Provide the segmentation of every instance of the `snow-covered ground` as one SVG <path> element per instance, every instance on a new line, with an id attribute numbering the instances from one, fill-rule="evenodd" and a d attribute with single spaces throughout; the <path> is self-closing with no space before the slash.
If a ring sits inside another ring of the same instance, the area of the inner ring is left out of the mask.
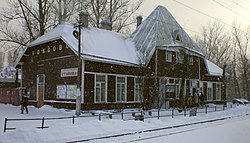
<path id="1" fill-rule="evenodd" d="M 75 119 L 75 124 L 72 124 L 72 119 L 52 120 L 45 120 L 45 126 L 49 127 L 42 130 L 41 128 L 35 128 L 41 126 L 41 120 L 37 121 L 12 121 L 8 122 L 7 127 L 9 128 L 13 127 L 17 129 L 13 130 L 8 130 L 4 133 L 3 131 L 5 118 L 25 118 L 29 119 L 32 118 L 67 117 L 74 116 L 75 110 L 56 109 L 49 106 L 43 106 L 42 108 L 38 109 L 32 106 L 29 107 L 30 113 L 28 114 L 20 114 L 20 107 L 4 104 L 0 104 L 0 127 L 2 127 L 2 131 L 0 131 L 0 143 L 23 143 L 66 142 L 90 139 L 88 142 L 100 142 L 104 143 L 121 142 L 164 142 L 176 142 L 174 143 L 183 142 L 202 142 L 236 143 L 234 142 L 246 143 L 250 142 L 249 134 L 250 128 L 250 115 L 250 106 L 239 106 L 222 111 L 207 113 L 209 114 L 199 113 L 197 117 L 181 116 L 177 116 L 171 119 L 171 116 L 165 117 L 161 117 L 159 121 L 157 118 L 147 118 L 144 122 L 131 120 L 124 121 L 114 115 L 113 120 L 103 116 L 101 121 L 98 120 L 99 116 L 85 117 Z M 147 132 L 142 132 L 148 130 L 196 122 L 214 119 L 223 118 L 225 117 L 234 117 L 229 119 L 213 122 L 193 125 L 170 129 Z M 92 139 L 102 137 L 113 135 L 120 135 L 123 134 L 128 134 L 123 136 L 93 140 Z M 84 113 L 84 115 L 88 115 L 90 113 Z"/>

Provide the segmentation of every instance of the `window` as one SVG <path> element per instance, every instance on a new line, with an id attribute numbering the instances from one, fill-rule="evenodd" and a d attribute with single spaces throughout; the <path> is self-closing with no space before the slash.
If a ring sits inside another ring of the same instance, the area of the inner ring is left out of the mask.
<path id="1" fill-rule="evenodd" d="M 180 93 L 180 79 L 175 79 L 175 83 L 176 91 L 176 99 L 179 99 Z"/>
<path id="2" fill-rule="evenodd" d="M 220 102 L 221 98 L 221 84 L 220 83 L 216 83 L 216 100 L 219 100 Z"/>
<path id="3" fill-rule="evenodd" d="M 212 83 L 207 83 L 207 100 L 209 101 L 213 100 L 213 96 Z"/>
<path id="4" fill-rule="evenodd" d="M 172 62 L 172 52 L 170 51 L 166 51 L 166 62 Z"/>
<path id="5" fill-rule="evenodd" d="M 137 102 L 143 101 L 143 79 L 141 78 L 135 78 L 135 82 L 134 86 L 135 84 L 134 91 L 134 101 L 139 101 Z"/>
<path id="6" fill-rule="evenodd" d="M 176 34 L 176 36 L 175 41 L 180 42 L 181 42 L 181 39 L 179 34 Z"/>
<path id="7" fill-rule="evenodd" d="M 168 78 L 163 79 L 165 78 L 161 79 L 161 84 L 165 84 L 165 92 L 167 93 L 165 93 L 168 98 L 173 98 L 178 99 L 180 94 L 180 82 L 181 80 L 180 79 Z"/>
<path id="8" fill-rule="evenodd" d="M 174 79 L 169 79 L 169 83 L 172 84 L 174 83 Z"/>
<path id="9" fill-rule="evenodd" d="M 126 88 L 126 78 L 124 77 L 117 77 L 116 82 L 116 101 L 119 102 L 126 102 L 127 98 L 126 100 L 126 91 L 127 93 Z"/>
<path id="10" fill-rule="evenodd" d="M 184 54 L 181 52 L 176 52 L 176 59 L 177 63 L 183 63 L 184 59 Z"/>
<path id="11" fill-rule="evenodd" d="M 96 75 L 95 78 L 95 102 L 97 103 L 101 103 L 106 102 L 106 98 L 107 100 L 106 95 L 107 95 L 106 92 L 106 76 L 104 75 Z"/>
<path id="12" fill-rule="evenodd" d="M 189 60 L 188 61 L 189 65 L 193 65 L 193 56 L 191 55 L 189 55 Z"/>

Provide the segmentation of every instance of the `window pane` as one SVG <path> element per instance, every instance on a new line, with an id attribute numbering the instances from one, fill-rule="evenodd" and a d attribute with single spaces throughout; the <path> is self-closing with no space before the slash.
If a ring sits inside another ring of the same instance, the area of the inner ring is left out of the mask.
<path id="1" fill-rule="evenodd" d="M 95 97 L 96 97 L 95 101 L 98 102 L 106 102 L 106 76 L 104 75 L 96 75 L 96 79 L 95 83 L 96 81 L 95 85 L 96 83 L 95 93 Z"/>
<path id="2" fill-rule="evenodd" d="M 96 75 L 96 81 L 104 81 L 105 83 L 105 76 L 103 75 Z"/>
<path id="3" fill-rule="evenodd" d="M 125 77 L 117 77 L 117 82 L 120 82 L 125 83 Z"/>
<path id="4" fill-rule="evenodd" d="M 174 83 L 174 79 L 169 79 L 169 83 Z"/>
<path id="5" fill-rule="evenodd" d="M 121 87 L 119 83 L 117 86 L 117 101 L 121 101 Z"/>

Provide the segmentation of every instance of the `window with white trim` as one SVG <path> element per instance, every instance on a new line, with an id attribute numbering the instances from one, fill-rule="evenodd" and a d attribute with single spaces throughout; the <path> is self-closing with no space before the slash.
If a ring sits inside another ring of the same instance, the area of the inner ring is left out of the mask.
<path id="1" fill-rule="evenodd" d="M 165 82 L 165 91 L 168 96 L 173 96 L 170 98 L 174 98 L 179 99 L 180 93 L 180 81 L 182 80 L 175 78 L 162 78 L 161 80 L 161 84 L 164 84 Z"/>
<path id="2" fill-rule="evenodd" d="M 188 61 L 189 65 L 193 65 L 193 56 L 191 55 L 189 55 Z"/>
<path id="3" fill-rule="evenodd" d="M 139 102 L 143 101 L 143 78 L 137 77 L 139 78 L 134 78 L 135 82 L 134 87 L 134 101 L 138 101 Z"/>
<path id="4" fill-rule="evenodd" d="M 106 76 L 104 75 L 95 75 L 95 103 L 102 103 L 107 102 L 107 97 L 106 82 L 107 84 Z"/>
<path id="5" fill-rule="evenodd" d="M 166 54 L 166 62 L 172 62 L 172 51 L 167 51 L 165 52 Z"/>
<path id="6" fill-rule="evenodd" d="M 208 101 L 212 101 L 213 99 L 213 87 L 212 89 L 213 85 L 212 83 L 207 83 L 207 99 Z"/>
<path id="7" fill-rule="evenodd" d="M 126 77 L 118 77 L 117 75 L 116 82 L 116 101 L 119 102 L 126 102 L 127 98 L 126 100 L 127 90 L 126 87 L 127 89 L 126 82 Z"/>
<path id="8" fill-rule="evenodd" d="M 216 100 L 220 101 L 221 99 L 221 84 L 220 83 L 216 83 Z"/>
<path id="9" fill-rule="evenodd" d="M 176 95 L 176 99 L 179 99 L 180 93 L 180 79 L 175 79 L 175 83 Z"/>
<path id="10" fill-rule="evenodd" d="M 176 52 L 176 59 L 177 63 L 183 63 L 184 59 L 184 54 L 181 52 Z"/>

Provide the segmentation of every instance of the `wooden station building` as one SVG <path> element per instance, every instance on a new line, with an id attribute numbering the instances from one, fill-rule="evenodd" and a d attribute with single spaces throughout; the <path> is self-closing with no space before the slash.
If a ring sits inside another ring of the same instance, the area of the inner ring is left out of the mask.
<path id="1" fill-rule="evenodd" d="M 40 107 L 45 104 L 66 108 L 75 108 L 76 97 L 79 95 L 78 87 L 81 86 L 81 93 L 82 109 L 114 109 L 135 108 L 143 106 L 150 108 L 161 99 L 165 100 L 170 98 L 177 102 L 182 92 L 184 96 L 189 94 L 193 96 L 196 90 L 203 94 L 207 103 L 216 103 L 220 104 L 225 102 L 225 93 L 223 89 L 223 73 L 222 69 L 206 59 L 200 50 L 165 7 L 159 6 L 142 22 L 142 17 L 137 17 L 138 23 L 138 28 L 128 37 L 123 36 L 122 34 L 111 31 L 109 23 L 103 23 L 103 28 L 92 28 L 88 26 L 88 20 L 85 15 L 85 25 L 81 30 L 81 73 L 78 73 L 78 42 L 77 33 L 74 25 L 66 22 L 59 25 L 44 35 L 33 41 L 29 44 L 20 60 L 23 64 L 22 65 L 23 84 L 30 93 L 30 98 L 34 104 Z M 80 75 L 80 80 L 77 79 Z"/>

